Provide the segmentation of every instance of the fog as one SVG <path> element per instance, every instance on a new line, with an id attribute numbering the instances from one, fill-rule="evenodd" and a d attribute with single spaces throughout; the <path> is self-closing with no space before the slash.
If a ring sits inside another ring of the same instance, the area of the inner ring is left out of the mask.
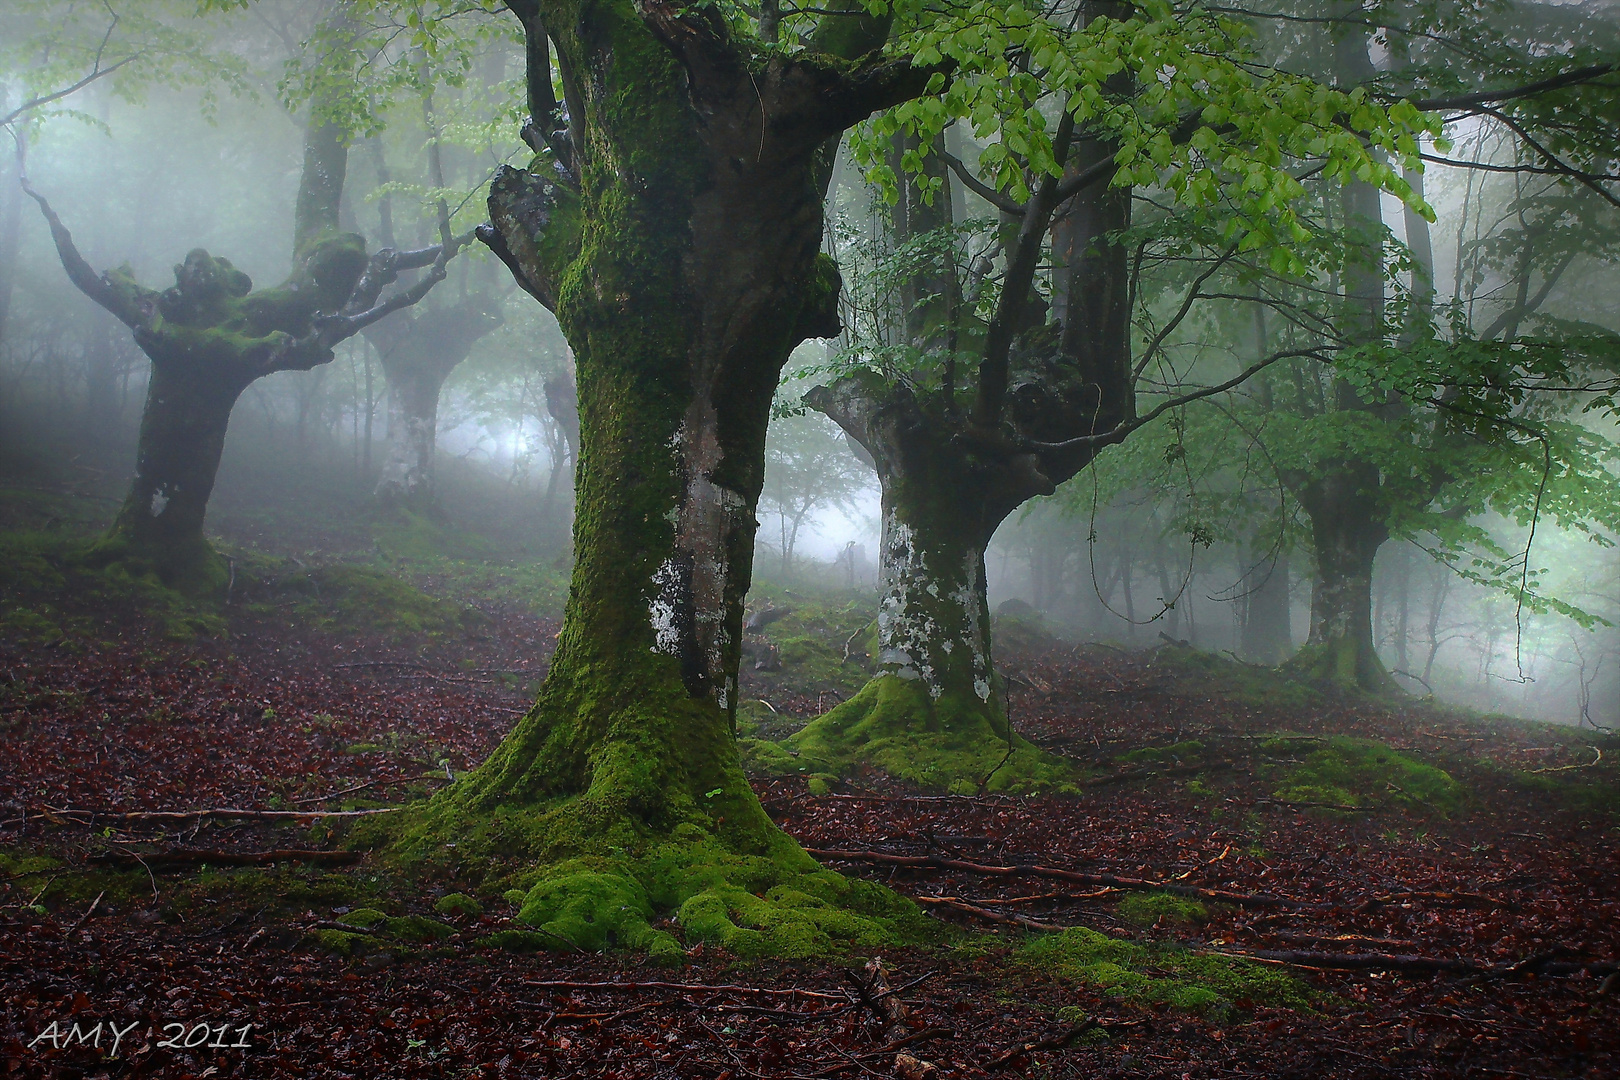
<path id="1" fill-rule="evenodd" d="M 305 118 L 282 103 L 287 50 L 268 21 L 247 13 L 215 23 L 205 46 L 232 66 L 224 85 L 119 87 L 113 78 L 90 84 L 11 130 L 0 208 L 17 241 L 8 254 L 0 378 L 9 479 L 23 486 L 63 484 L 110 513 L 129 481 L 149 365 L 126 331 L 76 291 L 64 275 L 45 222 L 15 183 L 20 164 L 62 217 L 92 268 L 127 266 L 137 280 L 161 289 L 184 252 L 203 247 L 268 285 L 288 273 L 288 236 L 300 174 Z M 1228 507 L 1277 487 L 1261 465 L 1238 477 L 1227 463 L 1171 483 L 1120 447 L 1001 524 L 986 558 L 991 607 L 1019 600 L 1062 635 L 1147 648 L 1167 638 L 1254 661 L 1243 647 L 1248 599 L 1262 579 L 1285 583 L 1288 643 L 1303 646 L 1310 631 L 1314 557 L 1309 528 L 1288 496 L 1269 522 Z M 1440 542 L 1420 526 L 1382 546 L 1376 561 L 1373 620 L 1379 655 L 1406 692 L 1480 709 L 1574 724 L 1612 726 L 1620 715 L 1620 564 L 1599 511 L 1586 523 L 1555 520 L 1549 508 L 1515 521 L 1487 509 L 1468 514 L 1466 534 Z M 567 562 L 574 444 L 548 405 L 546 381 L 572 375 L 573 357 L 553 317 L 518 289 L 486 248 L 473 243 L 422 306 L 430 312 L 489 295 L 502 320 L 451 369 L 437 401 L 434 493 L 446 524 L 514 556 Z M 248 388 L 233 413 L 207 526 L 212 536 L 282 554 L 365 546 L 363 523 L 398 424 L 377 344 L 357 334 L 326 365 L 264 377 Z M 1617 331 L 1611 222 L 1585 203 L 1533 234 L 1542 203 L 1579 199 L 1554 177 L 1460 169 L 1431 161 L 1423 182 L 1433 210 L 1433 274 L 1440 308 L 1484 323 L 1513 302 L 1513 243 L 1564 245 L 1568 257 L 1523 256 L 1540 266 L 1530 319 Z M 802 346 L 790 364 L 770 433 L 755 566 L 757 580 L 878 589 L 881 516 L 879 481 L 832 422 L 799 404 L 821 369 L 865 348 L 861 321 L 847 310 L 843 336 Z M 472 51 L 465 82 L 437 93 L 446 189 L 429 181 L 421 105 L 401 104 L 380 117 L 381 134 L 353 141 L 340 218 L 374 237 L 387 217 L 403 248 L 434 242 L 439 195 L 448 195 L 456 229 L 477 225 L 493 169 L 527 154 L 508 122 L 523 55 L 511 38 L 489 38 Z M 845 157 L 834 184 L 834 226 L 869 249 L 846 258 L 846 291 L 859 305 L 880 287 L 860 274 L 892 252 L 886 205 Z M 1515 151 L 1499 129 L 1471 121 L 1449 130 L 1450 150 L 1428 152 L 1510 165 Z M 1183 324 L 1173 341 L 1185 357 L 1226 346 L 1234 331 L 1215 317 Z M 1387 192 L 1381 200 L 1394 260 L 1407 257 L 1411 215 Z M 1574 407 L 1564 417 L 1602 441 L 1614 434 L 1612 422 Z M 1167 300 L 1143 287 L 1139 351 Z M 957 219 L 985 218 L 994 208 L 956 184 Z M 1394 272 L 1388 297 L 1406 297 L 1411 272 Z M 1264 569 L 1257 575 L 1255 530 L 1266 531 Z M 1164 439 L 1163 423 L 1134 435 L 1136 441 Z M 1052 293 L 1049 265 L 1036 285 Z M 1534 596 L 1512 592 L 1514 575 Z"/>

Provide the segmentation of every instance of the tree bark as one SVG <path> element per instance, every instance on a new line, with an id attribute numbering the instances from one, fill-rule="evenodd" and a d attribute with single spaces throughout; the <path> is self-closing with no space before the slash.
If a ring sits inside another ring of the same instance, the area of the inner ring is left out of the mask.
<path id="1" fill-rule="evenodd" d="M 838 272 L 820 252 L 826 141 L 874 110 L 920 90 L 926 77 L 902 66 L 841 63 L 816 50 L 752 62 L 724 24 L 704 13 L 612 0 L 547 3 L 513 2 L 536 58 L 538 34 L 555 46 L 569 102 L 568 161 L 541 159 L 536 172 L 502 169 L 490 189 L 491 226 L 480 233 L 525 289 L 555 312 L 575 355 L 580 425 L 573 577 L 558 648 L 535 706 L 481 768 L 443 796 L 405 850 L 431 853 L 452 830 L 462 847 L 522 854 L 550 865 L 519 918 L 590 948 L 610 932 L 619 943 L 676 956 L 679 946 L 647 924 L 654 908 L 678 907 L 686 936 L 716 940 L 740 951 L 792 952 L 832 933 L 810 913 L 785 913 L 779 926 L 750 928 L 746 912 L 774 902 L 756 895 L 786 881 L 843 904 L 854 886 L 825 874 L 768 819 L 741 771 L 733 730 L 744 599 L 749 588 L 767 421 L 781 368 L 801 340 L 837 334 Z M 545 98 L 534 84 L 552 73 L 530 69 L 531 101 Z M 813 923 L 798 946 L 781 935 Z"/>
<path id="2" fill-rule="evenodd" d="M 1392 692 L 1396 687 L 1377 654 L 1372 622 L 1372 583 L 1376 553 L 1389 536 L 1386 510 L 1377 496 L 1378 478 L 1375 469 L 1347 465 L 1299 491 L 1299 500 L 1311 521 L 1317 571 L 1313 589 L 1311 629 L 1306 648 L 1295 663 L 1316 678 L 1374 693 Z"/>

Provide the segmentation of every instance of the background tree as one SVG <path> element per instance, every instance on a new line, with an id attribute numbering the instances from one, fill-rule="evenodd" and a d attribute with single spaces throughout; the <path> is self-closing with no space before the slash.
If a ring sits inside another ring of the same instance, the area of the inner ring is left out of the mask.
<path id="1" fill-rule="evenodd" d="M 219 464 L 230 414 L 239 396 L 255 380 L 282 370 L 306 370 L 333 359 L 332 346 L 395 310 L 414 304 L 445 276 L 445 265 L 458 246 L 452 237 L 436 246 L 402 254 L 386 247 L 368 259 L 364 237 L 339 230 L 339 208 L 347 166 L 347 131 L 329 117 L 339 78 L 333 72 L 313 105 L 305 139 L 303 172 L 294 213 L 292 274 L 280 286 L 254 292 L 248 274 L 198 248 L 175 268 L 176 286 L 161 293 L 140 286 L 127 269 L 97 275 L 79 253 L 70 234 L 47 201 L 21 177 L 23 189 L 39 204 L 70 280 L 78 289 L 129 327 L 152 364 L 134 479 L 122 510 L 94 556 L 101 561 L 125 560 L 154 569 L 165 582 L 192 591 L 206 591 L 223 584 L 224 568 L 203 535 L 203 521 Z M 379 299 L 401 269 L 432 266 L 418 284 Z"/>

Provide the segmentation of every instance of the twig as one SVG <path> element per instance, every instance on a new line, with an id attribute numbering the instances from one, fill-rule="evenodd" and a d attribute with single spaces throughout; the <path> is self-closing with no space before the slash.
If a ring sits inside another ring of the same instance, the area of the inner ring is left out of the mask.
<path id="1" fill-rule="evenodd" d="M 359 861 L 362 856 L 358 852 L 323 850 L 277 849 L 261 852 L 243 852 L 182 849 L 171 849 L 143 858 L 131 852 L 119 852 L 92 857 L 91 862 L 114 862 L 133 860 L 146 865 L 148 860 L 157 866 L 203 864 L 227 866 L 241 866 L 262 865 L 286 861 L 297 861 L 320 864 L 343 865 Z"/>
<path id="2" fill-rule="evenodd" d="M 621 991 L 631 992 L 652 989 L 702 993 L 739 993 L 772 996 L 798 996 L 844 1003 L 847 999 L 842 995 L 819 992 L 795 988 L 779 989 L 727 984 L 693 984 L 657 981 L 639 982 L 578 981 L 566 980 L 525 980 L 524 985 L 538 988 L 555 989 Z"/>
<path id="3" fill-rule="evenodd" d="M 1601 748 L 1593 746 L 1596 756 L 1593 762 L 1581 764 L 1580 763 L 1564 766 L 1543 768 L 1529 771 L 1534 774 L 1554 773 L 1595 767 L 1601 763 L 1603 757 Z"/>
<path id="4" fill-rule="evenodd" d="M 1037 920 L 1015 913 L 1001 913 L 952 897 L 912 896 L 915 902 L 926 905 L 936 905 L 963 912 L 988 921 L 1002 924 L 1015 925 L 1042 931 L 1059 932 L 1070 928 L 1065 926 Z"/>
<path id="5" fill-rule="evenodd" d="M 292 800 L 293 805 L 301 805 L 314 802 L 324 801 L 367 789 L 383 782 L 383 778 L 377 778 L 345 789 L 318 796 L 313 796 Z"/>
<path id="6" fill-rule="evenodd" d="M 1060 1048 L 1066 1046 L 1079 1036 L 1102 1026 L 1096 1019 L 1089 1019 L 1082 1023 L 1074 1026 L 1062 1034 L 1020 1044 L 999 1055 L 986 1064 L 985 1070 L 989 1071 L 999 1069 L 1016 1058 L 1035 1052 Z"/>
<path id="7" fill-rule="evenodd" d="M 1343 954 L 1308 951 L 1286 951 L 1256 950 L 1249 951 L 1203 950 L 1213 954 L 1312 969 L 1343 970 L 1374 970 L 1428 973 L 1440 972 L 1467 975 L 1486 975 L 1496 977 L 1512 977 L 1526 974 L 1571 975 L 1585 973 L 1595 976 L 1611 974 L 1620 969 L 1620 965 L 1610 962 L 1554 962 L 1544 955 L 1509 964 L 1488 964 L 1457 958 L 1426 957 L 1417 955 L 1374 953 Z"/>
<path id="8" fill-rule="evenodd" d="M 93 818 L 110 818 L 128 821 L 186 821 L 205 818 L 280 819 L 305 819 L 331 817 L 353 817 L 396 812 L 404 808 L 398 807 L 350 811 L 294 811 L 266 810 L 260 811 L 223 808 L 188 811 L 133 811 L 127 812 L 87 809 L 46 807 L 43 814 L 36 816 L 35 820 L 53 815 L 87 815 Z"/>
<path id="9" fill-rule="evenodd" d="M 82 927 L 98 908 L 105 893 L 103 889 L 93 901 L 84 914 L 69 930 L 66 936 L 70 937 Z"/>

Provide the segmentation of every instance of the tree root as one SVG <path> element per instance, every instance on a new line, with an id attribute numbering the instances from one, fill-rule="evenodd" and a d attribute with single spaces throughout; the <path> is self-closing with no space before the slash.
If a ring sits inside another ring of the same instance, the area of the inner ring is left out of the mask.
<path id="1" fill-rule="evenodd" d="M 152 867 L 203 865 L 234 866 L 254 866 L 293 861 L 325 865 L 348 865 L 359 861 L 362 856 L 359 852 L 324 850 L 279 849 L 260 852 L 215 851 L 207 850 L 170 849 L 158 853 L 138 856 L 132 852 L 117 852 L 91 857 L 91 862 L 139 863 Z"/>
<path id="2" fill-rule="evenodd" d="M 890 865 L 953 870 L 993 877 L 1037 877 L 1088 885 L 1140 891 L 1160 891 L 1199 899 L 1244 906 L 1325 909 L 1333 905 L 1264 894 L 1249 894 L 1181 885 L 1171 882 L 1082 873 L 1035 865 L 995 866 L 936 856 L 909 856 L 867 851 L 852 851 L 806 848 L 807 853 L 818 859 L 880 863 Z"/>

